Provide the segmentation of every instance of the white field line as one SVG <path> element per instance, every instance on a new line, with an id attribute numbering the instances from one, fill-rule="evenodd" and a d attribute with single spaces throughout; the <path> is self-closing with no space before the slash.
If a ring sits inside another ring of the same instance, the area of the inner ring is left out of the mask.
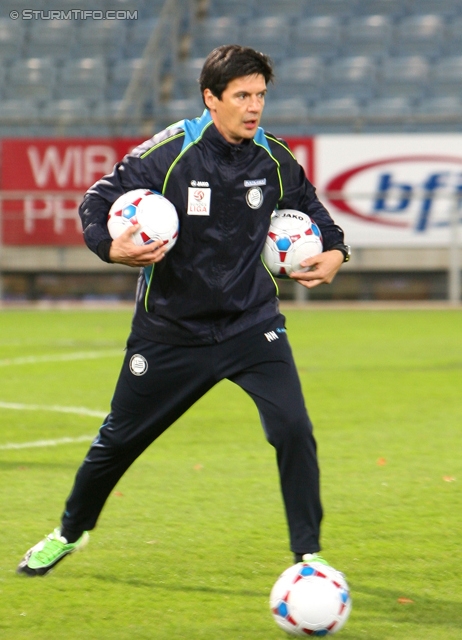
<path id="1" fill-rule="evenodd" d="M 0 401 L 0 408 L 7 409 L 25 411 L 46 411 L 76 414 L 99 418 L 103 418 L 108 414 L 105 412 L 88 409 L 84 407 L 65 407 L 57 405 L 41 405 L 4 402 Z M 81 442 L 90 441 L 96 436 L 88 435 L 84 435 L 75 438 L 67 437 L 49 440 L 42 440 L 20 443 L 8 443 L 0 446 L 0 450 L 13 450 L 38 447 L 56 446 L 62 444 L 76 443 Z"/>
<path id="2" fill-rule="evenodd" d="M 102 358 L 119 356 L 120 358 L 123 354 L 122 349 L 112 350 L 91 351 L 87 352 L 78 352 L 62 354 L 54 354 L 38 356 L 28 356 L 4 359 L 0 361 L 0 367 L 13 366 L 25 364 L 34 364 L 48 362 L 60 362 Z"/>
<path id="3" fill-rule="evenodd" d="M 89 442 L 93 440 L 95 436 L 82 436 L 74 438 L 63 438 L 51 440 L 41 440 L 29 442 L 21 443 L 9 443 L 4 445 L 0 445 L 0 450 L 17 450 L 21 449 L 42 447 L 57 446 L 62 444 L 66 444 L 82 442 Z"/>
<path id="4" fill-rule="evenodd" d="M 58 405 L 41 405 L 33 404 L 13 403 L 0 401 L 0 408 L 24 411 L 30 410 L 33 411 L 44 411 L 68 413 L 83 415 L 93 417 L 103 418 L 108 414 L 101 411 L 89 409 L 84 407 L 66 407 Z"/>

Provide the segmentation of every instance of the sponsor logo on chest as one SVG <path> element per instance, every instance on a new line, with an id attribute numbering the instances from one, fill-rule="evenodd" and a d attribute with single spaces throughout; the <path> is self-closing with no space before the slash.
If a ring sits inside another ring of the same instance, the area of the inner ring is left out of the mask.
<path id="1" fill-rule="evenodd" d="M 210 214 L 211 188 L 199 186 L 188 187 L 188 197 L 187 214 L 192 215 L 209 216 Z M 207 183 L 195 183 L 198 184 L 209 184 Z"/>

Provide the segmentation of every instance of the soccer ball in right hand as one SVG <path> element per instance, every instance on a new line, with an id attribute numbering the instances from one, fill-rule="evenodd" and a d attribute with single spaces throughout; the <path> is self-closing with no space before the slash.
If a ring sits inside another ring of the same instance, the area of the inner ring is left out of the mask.
<path id="1" fill-rule="evenodd" d="M 273 275 L 279 278 L 288 278 L 293 271 L 307 271 L 307 268 L 301 268 L 300 264 L 302 260 L 316 255 L 322 252 L 323 246 L 321 233 L 318 227 L 307 214 L 296 210 L 285 209 L 277 210 L 272 214 L 271 221 L 263 253 L 263 260 L 267 267 Z"/>
<path id="2" fill-rule="evenodd" d="M 114 202 L 109 211 L 107 224 L 109 232 L 112 238 L 117 238 L 128 228 L 133 225 L 140 224 L 141 228 L 132 236 L 133 242 L 140 246 L 151 243 L 158 239 L 162 240 L 168 251 L 174 246 L 178 237 L 179 223 L 177 212 L 173 204 L 161 194 L 148 189 L 137 189 L 124 193 Z"/>

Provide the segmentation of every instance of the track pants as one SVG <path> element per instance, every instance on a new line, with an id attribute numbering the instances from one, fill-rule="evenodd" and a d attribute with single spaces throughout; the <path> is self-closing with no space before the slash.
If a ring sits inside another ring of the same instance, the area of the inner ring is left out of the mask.
<path id="1" fill-rule="evenodd" d="M 291 550 L 296 553 L 316 552 L 320 549 L 319 536 L 322 513 L 319 491 L 319 472 L 312 426 L 305 407 L 300 382 L 284 327 L 284 318 L 279 316 L 221 343 L 201 346 L 181 346 L 150 342 L 132 333 L 128 339 L 126 354 L 111 405 L 111 410 L 77 473 L 74 486 L 67 501 L 62 523 L 64 528 L 71 531 L 91 530 L 95 525 L 106 500 L 119 479 L 140 454 L 193 404 L 222 379 L 229 379 L 249 394 L 256 404 L 267 439 L 276 451 L 282 493 L 289 527 Z"/>

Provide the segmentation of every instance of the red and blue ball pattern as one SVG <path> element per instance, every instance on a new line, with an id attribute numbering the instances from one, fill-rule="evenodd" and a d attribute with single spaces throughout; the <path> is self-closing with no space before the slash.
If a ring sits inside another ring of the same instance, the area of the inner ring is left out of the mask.
<path id="1" fill-rule="evenodd" d="M 308 636 L 321 637 L 334 634 L 345 625 L 351 609 L 351 599 L 348 586 L 342 574 L 331 567 L 315 562 L 311 563 L 299 563 L 288 569 L 282 574 L 274 586 L 271 595 L 271 610 L 276 623 L 289 634 L 298 637 L 304 637 Z"/>

